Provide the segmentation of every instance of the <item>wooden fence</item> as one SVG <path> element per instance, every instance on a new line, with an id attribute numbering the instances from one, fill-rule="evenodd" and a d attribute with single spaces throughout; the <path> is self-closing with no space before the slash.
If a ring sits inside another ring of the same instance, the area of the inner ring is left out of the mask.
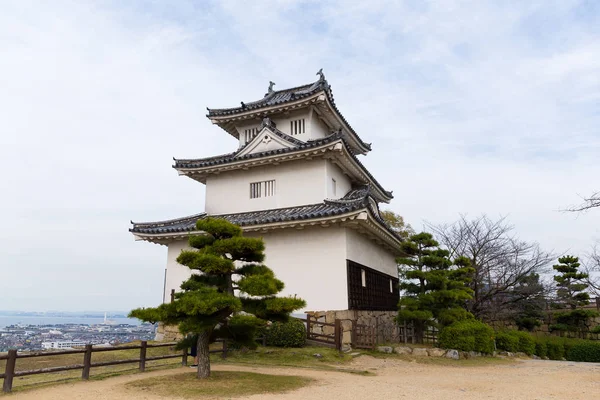
<path id="1" fill-rule="evenodd" d="M 330 323 L 320 322 L 309 315 L 305 318 L 296 318 L 305 323 L 307 336 L 307 339 L 315 342 L 333 347 L 337 350 L 341 350 L 342 346 L 342 337 L 341 320 L 336 319 L 334 323 Z M 322 333 L 313 332 L 319 327 Z M 327 331 L 332 331 L 329 333 L 325 332 Z"/>
<path id="2" fill-rule="evenodd" d="M 3 378 L 3 392 L 8 393 L 12 391 L 13 381 L 14 377 L 33 375 L 74 370 L 82 370 L 82 380 L 89 380 L 91 368 L 96 367 L 118 365 L 132 363 L 139 363 L 139 372 L 144 372 L 146 367 L 146 362 L 150 361 L 177 358 L 181 358 L 182 367 L 187 365 L 188 349 L 184 349 L 179 353 L 147 357 L 147 349 L 152 348 L 176 346 L 176 342 L 149 344 L 143 340 L 140 345 L 132 345 L 116 347 L 102 347 L 94 348 L 91 344 L 86 345 L 84 349 L 67 350 L 52 352 L 18 353 L 17 350 L 9 350 L 7 355 L 0 355 L 0 360 L 6 360 L 6 364 L 4 373 L 0 374 L 0 378 Z M 81 364 L 43 368 L 39 369 L 20 371 L 16 370 L 17 359 L 58 356 L 69 354 L 83 354 L 83 359 Z M 139 358 L 134 358 L 101 362 L 92 362 L 92 353 L 128 350 L 140 349 Z M 227 358 L 227 342 L 223 341 L 223 349 L 210 350 L 210 353 L 222 353 L 223 358 Z"/>

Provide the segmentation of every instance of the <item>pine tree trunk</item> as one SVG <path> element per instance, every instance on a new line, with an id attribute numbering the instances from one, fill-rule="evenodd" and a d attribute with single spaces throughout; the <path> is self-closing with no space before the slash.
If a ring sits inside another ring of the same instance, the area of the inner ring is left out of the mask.
<path id="1" fill-rule="evenodd" d="M 210 337 L 213 330 L 205 330 L 198 335 L 197 348 L 198 363 L 197 372 L 197 378 L 201 379 L 210 377 L 210 356 L 209 349 Z"/>

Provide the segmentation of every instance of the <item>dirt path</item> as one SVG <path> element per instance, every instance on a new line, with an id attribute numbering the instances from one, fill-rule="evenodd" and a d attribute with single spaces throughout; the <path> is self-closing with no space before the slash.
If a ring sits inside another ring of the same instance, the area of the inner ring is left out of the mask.
<path id="1" fill-rule="evenodd" d="M 362 400 L 373 399 L 449 400 L 459 398 L 463 400 L 477 399 L 510 400 L 560 399 L 579 400 L 597 398 L 600 393 L 600 364 L 526 360 L 515 364 L 478 367 L 462 367 L 427 365 L 388 359 L 378 359 L 362 356 L 353 361 L 352 368 L 359 370 L 370 370 L 378 375 L 367 376 L 329 371 L 298 369 L 231 366 L 217 365 L 213 370 L 239 370 L 263 373 L 307 376 L 318 380 L 315 384 L 287 394 L 259 395 L 247 397 L 252 400 L 271 399 L 358 399 Z M 121 376 L 99 381 L 73 383 L 19 393 L 5 397 L 12 400 L 127 400 L 132 399 L 155 400 L 166 398 L 124 387 L 125 383 L 154 376 L 176 374 L 190 371 L 189 367 L 174 370 L 158 371 L 142 374 Z"/>

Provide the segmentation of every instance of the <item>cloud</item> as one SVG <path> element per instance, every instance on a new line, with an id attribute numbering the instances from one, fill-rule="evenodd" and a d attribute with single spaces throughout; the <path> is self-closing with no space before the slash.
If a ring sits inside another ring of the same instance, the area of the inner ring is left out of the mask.
<path id="1" fill-rule="evenodd" d="M 574 1 L 511 3 L 446 1 L 297 2 L 293 1 L 137 3 L 35 2 L 5 2 L 0 17 L 0 96 L 2 192 L 2 213 L 0 298 L 6 309 L 116 309 L 155 304 L 160 298 L 167 249 L 133 241 L 127 230 L 129 220 L 157 220 L 200 212 L 204 206 L 204 187 L 178 175 L 171 168 L 171 157 L 202 157 L 232 151 L 237 143 L 204 117 L 206 107 L 226 107 L 261 97 L 271 79 L 281 88 L 309 82 L 323 66 L 339 107 L 352 125 L 374 148 L 364 162 L 396 198 L 390 206 L 418 228 L 423 220 L 443 223 L 455 219 L 458 213 L 508 215 L 522 237 L 559 251 L 585 252 L 598 236 L 598 212 L 577 216 L 556 211 L 598 188 L 600 133 L 600 8 L 592 2 Z"/>

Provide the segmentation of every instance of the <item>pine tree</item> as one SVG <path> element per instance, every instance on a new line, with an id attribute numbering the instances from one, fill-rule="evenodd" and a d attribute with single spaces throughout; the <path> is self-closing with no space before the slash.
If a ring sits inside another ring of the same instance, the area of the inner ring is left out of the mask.
<path id="1" fill-rule="evenodd" d="M 589 329 L 588 325 L 590 318 L 598 316 L 597 312 L 590 310 L 585 310 L 577 309 L 578 307 L 588 305 L 590 301 L 590 295 L 586 292 L 588 285 L 585 280 L 590 276 L 586 273 L 579 271 L 580 264 L 578 257 L 570 256 L 565 256 L 558 259 L 559 264 L 554 265 L 553 269 L 559 273 L 559 275 L 554 275 L 554 279 L 557 283 L 557 289 L 556 293 L 557 301 L 554 308 L 565 309 L 570 311 L 555 313 L 556 324 L 551 327 L 556 330 L 561 330 L 578 331 L 582 334 Z"/>
<path id="2" fill-rule="evenodd" d="M 210 377 L 209 343 L 218 338 L 226 338 L 241 344 L 252 345 L 256 330 L 268 321 L 286 321 L 290 313 L 305 306 L 305 301 L 295 297 L 275 297 L 285 287 L 283 282 L 275 278 L 273 271 L 263 264 L 265 247 L 262 239 L 243 237 L 241 228 L 224 220 L 208 218 L 200 220 L 196 223 L 196 228 L 206 234 L 189 237 L 189 245 L 196 250 L 183 250 L 176 261 L 196 272 L 180 286 L 183 291 L 176 293 L 174 302 L 162 304 L 154 308 L 142 308 L 131 311 L 130 316 L 149 322 L 161 322 L 168 325 L 177 325 L 182 335 L 197 334 L 198 369 L 197 378 Z"/>
<path id="3" fill-rule="evenodd" d="M 404 291 L 399 303 L 399 310 L 397 320 L 401 322 L 409 322 L 413 324 L 417 341 L 421 342 L 425 331 L 428 326 L 446 326 L 456 321 L 473 317 L 465 308 L 465 303 L 472 298 L 472 290 L 467 286 L 474 271 L 469 265 L 468 259 L 461 257 L 453 261 L 449 257 L 449 252 L 438 247 L 438 243 L 433 238 L 431 234 L 423 232 L 409 237 L 402 245 L 402 250 L 407 256 L 398 259 L 401 279 L 400 289 Z"/>

